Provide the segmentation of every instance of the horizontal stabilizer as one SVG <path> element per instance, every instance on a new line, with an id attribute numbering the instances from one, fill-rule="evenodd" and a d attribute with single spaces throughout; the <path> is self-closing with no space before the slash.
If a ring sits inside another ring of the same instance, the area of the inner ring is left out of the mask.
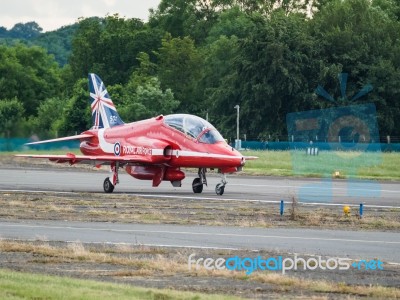
<path id="1" fill-rule="evenodd" d="M 26 145 L 35 145 L 49 143 L 66 141 L 73 140 L 78 140 L 92 137 L 95 135 L 89 134 L 79 134 L 81 135 L 77 135 L 60 138 L 53 139 L 40 141 L 28 143 L 24 144 Z"/>

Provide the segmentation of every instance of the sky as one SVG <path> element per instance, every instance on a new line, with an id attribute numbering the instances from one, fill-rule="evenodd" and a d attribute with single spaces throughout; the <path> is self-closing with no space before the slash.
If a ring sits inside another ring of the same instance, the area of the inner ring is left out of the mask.
<path id="1" fill-rule="evenodd" d="M 138 18 L 147 21 L 149 8 L 156 8 L 161 0 L 2 0 L 0 8 L 0 26 L 10 29 L 17 23 L 24 23 L 32 21 L 37 22 L 44 32 L 55 30 L 65 25 L 69 25 L 74 23 L 81 17 L 89 17 L 96 16 L 103 17 L 109 14 L 119 13 L 120 17 L 133 18 Z"/>

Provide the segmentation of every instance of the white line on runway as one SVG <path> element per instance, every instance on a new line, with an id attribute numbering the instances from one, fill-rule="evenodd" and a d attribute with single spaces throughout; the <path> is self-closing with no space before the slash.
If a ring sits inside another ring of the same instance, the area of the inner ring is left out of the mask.
<path id="1" fill-rule="evenodd" d="M 222 233 L 195 232 L 181 231 L 152 230 L 130 229 L 109 229 L 85 227 L 59 226 L 38 225 L 16 224 L 3 224 L 2 227 L 14 227 L 33 228 L 56 229 L 86 230 L 90 231 L 107 232 L 115 232 L 150 233 L 171 234 L 194 235 L 207 235 L 216 236 L 239 237 L 265 238 L 288 239 L 309 240 L 334 241 L 364 243 L 392 244 L 400 244 L 400 241 L 385 241 L 363 240 L 355 239 L 333 238 L 304 237 L 292 236 L 261 235 L 251 234 L 244 234 Z"/>
<path id="2" fill-rule="evenodd" d="M 268 203 L 280 203 L 280 200 L 268 200 L 246 199 L 229 198 L 213 197 L 187 196 L 173 195 L 148 194 L 131 193 L 120 193 L 123 194 L 146 198 L 184 199 L 191 200 L 205 200 L 222 201 L 245 202 Z M 5 193 L 9 192 L 16 193 L 47 193 L 62 194 L 66 195 L 71 194 L 79 194 L 79 192 L 69 192 L 45 190 L 44 191 L 38 190 L 12 190 L 2 189 L 0 192 Z M 336 203 L 318 202 L 299 202 L 300 205 L 321 206 L 343 206 L 345 205 L 358 208 L 359 204 Z M 364 207 L 377 208 L 396 209 L 400 209 L 400 206 L 380 205 L 364 204 Z M 286 203 L 293 203 L 290 201 L 283 201 Z"/>

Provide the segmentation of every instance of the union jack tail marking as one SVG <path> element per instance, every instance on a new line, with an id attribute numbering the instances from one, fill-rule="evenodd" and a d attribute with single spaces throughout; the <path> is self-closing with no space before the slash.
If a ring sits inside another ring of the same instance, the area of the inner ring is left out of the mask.
<path id="1" fill-rule="evenodd" d="M 96 74 L 90 73 L 89 76 L 89 83 L 90 95 L 92 118 L 93 125 L 92 129 L 110 128 L 115 126 L 124 124 L 119 115 L 112 101 L 102 80 Z"/>

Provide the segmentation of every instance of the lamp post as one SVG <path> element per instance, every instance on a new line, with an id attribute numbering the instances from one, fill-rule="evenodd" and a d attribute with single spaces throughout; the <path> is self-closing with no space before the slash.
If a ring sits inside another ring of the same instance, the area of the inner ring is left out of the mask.
<path id="1" fill-rule="evenodd" d="M 239 137 L 239 117 L 240 107 L 241 106 L 237 105 L 233 108 L 237 109 L 237 135 L 236 144 L 235 142 L 236 149 L 242 148 L 241 147 Z"/>

